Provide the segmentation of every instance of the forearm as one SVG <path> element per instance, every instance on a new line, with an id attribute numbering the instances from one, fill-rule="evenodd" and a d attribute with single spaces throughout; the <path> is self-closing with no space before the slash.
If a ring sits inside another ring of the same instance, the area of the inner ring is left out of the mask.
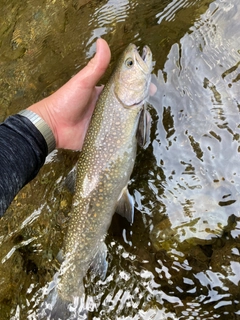
<path id="1" fill-rule="evenodd" d="M 20 189 L 27 183 L 35 177 L 42 166 L 48 153 L 48 147 L 44 138 L 38 129 L 32 124 L 30 120 L 20 115 L 16 115 L 10 117 L 0 125 L 0 216 L 2 216 L 13 199 Z"/>

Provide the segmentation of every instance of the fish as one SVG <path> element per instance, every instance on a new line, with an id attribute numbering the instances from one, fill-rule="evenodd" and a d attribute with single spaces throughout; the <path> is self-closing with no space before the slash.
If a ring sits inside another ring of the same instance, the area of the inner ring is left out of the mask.
<path id="1" fill-rule="evenodd" d="M 49 319 L 67 319 L 71 315 L 71 319 L 87 319 L 87 312 L 81 306 L 85 303 L 81 300 L 84 295 L 84 279 L 90 267 L 97 273 L 106 275 L 107 265 L 106 259 L 107 249 L 104 241 L 114 213 L 116 212 L 126 217 L 132 224 L 134 207 L 133 199 L 130 195 L 127 188 L 134 165 L 137 151 L 138 133 L 145 130 L 138 130 L 139 126 L 144 123 L 144 118 L 145 103 L 149 95 L 152 67 L 152 52 L 148 46 L 144 46 L 141 56 L 135 44 L 129 44 L 119 60 L 115 69 L 100 96 L 94 111 L 77 165 L 76 183 L 69 223 L 64 245 L 63 260 L 60 270 L 55 278 L 51 298 L 51 302 L 46 305 L 53 310 L 45 311 Z"/>

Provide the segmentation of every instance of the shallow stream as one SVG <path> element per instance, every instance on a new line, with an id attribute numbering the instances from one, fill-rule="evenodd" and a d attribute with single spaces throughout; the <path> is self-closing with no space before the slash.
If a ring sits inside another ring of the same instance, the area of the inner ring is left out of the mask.
<path id="1" fill-rule="evenodd" d="M 102 83 L 106 82 L 121 52 L 131 42 L 141 47 L 146 44 L 151 48 L 155 63 L 153 72 L 159 92 L 150 100 L 148 108 L 152 116 L 151 139 L 149 146 L 139 150 L 129 190 L 135 197 L 135 219 L 132 225 L 116 214 L 113 219 L 106 241 L 108 249 L 108 273 L 104 282 L 87 274 L 85 281 L 89 319 L 101 320 L 110 319 L 153 319 L 157 320 L 180 319 L 240 319 L 240 172 L 239 168 L 240 136 L 240 119 L 239 115 L 240 97 L 240 0 L 149 0 L 104 0 L 100 1 L 88 0 L 29 0 L 24 2 L 4 0 L 0 5 L 2 16 L 0 23 L 0 104 L 0 121 L 53 92 L 85 65 L 95 52 L 95 41 L 100 36 L 107 40 L 112 52 L 112 61 Z M 47 285 L 59 267 L 56 257 L 61 248 L 67 228 L 72 195 L 63 184 L 67 175 L 78 159 L 78 152 L 58 150 L 49 156 L 39 175 L 19 193 L 0 222 L 0 320 L 35 319 Z"/>

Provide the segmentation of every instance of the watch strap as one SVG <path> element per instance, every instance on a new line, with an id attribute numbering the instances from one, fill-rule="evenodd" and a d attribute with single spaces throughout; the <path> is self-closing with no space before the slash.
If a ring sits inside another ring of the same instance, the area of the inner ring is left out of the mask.
<path id="1" fill-rule="evenodd" d="M 52 131 L 46 122 L 37 114 L 30 110 L 26 109 L 21 111 L 18 114 L 25 117 L 29 119 L 33 124 L 40 132 L 44 138 L 47 144 L 48 150 L 48 154 L 49 154 L 55 149 L 56 145 L 55 137 L 54 136 Z"/>

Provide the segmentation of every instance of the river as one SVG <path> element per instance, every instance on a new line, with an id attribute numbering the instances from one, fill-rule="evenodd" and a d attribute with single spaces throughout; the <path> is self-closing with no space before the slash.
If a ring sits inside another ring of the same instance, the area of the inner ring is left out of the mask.
<path id="1" fill-rule="evenodd" d="M 239 115 L 240 97 L 239 73 L 240 49 L 240 4 L 238 0 L 149 0 L 112 0 L 106 1 L 82 0 L 29 0 L 23 3 L 16 0 L 3 0 L 0 5 L 3 17 L 0 22 L 0 65 L 1 101 L 0 120 L 51 94 L 86 64 L 95 52 L 95 41 L 100 36 L 108 41 L 112 52 L 112 61 L 101 83 L 106 82 L 121 52 L 131 41 L 140 47 L 147 44 L 153 52 L 155 82 L 158 89 L 156 95 L 149 100 L 148 107 L 152 119 L 150 141 L 146 148 L 139 148 L 135 166 L 130 183 L 130 191 L 135 200 L 135 218 L 132 226 L 120 216 L 115 215 L 106 238 L 108 250 L 108 272 L 104 281 L 89 273 L 85 278 L 86 300 L 90 320 L 145 319 L 163 320 L 176 319 L 229 319 L 240 319 L 240 299 L 239 292 L 240 270 L 240 176 L 239 165 L 240 119 Z M 79 152 L 57 150 L 50 155 L 38 176 L 19 193 L 0 222 L 0 320 L 36 319 L 37 311 L 46 294 L 47 285 L 59 267 L 57 255 L 62 246 L 68 223 L 72 196 L 64 183 L 67 175 L 78 159 Z"/>

